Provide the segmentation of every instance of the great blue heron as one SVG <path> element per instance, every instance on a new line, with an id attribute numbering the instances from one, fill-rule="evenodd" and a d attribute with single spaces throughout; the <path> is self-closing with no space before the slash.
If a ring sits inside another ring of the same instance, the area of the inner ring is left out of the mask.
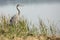
<path id="1" fill-rule="evenodd" d="M 17 4 L 16 7 L 16 8 L 18 12 L 17 14 L 12 17 L 11 16 L 10 23 L 10 24 L 14 24 L 18 22 L 20 14 L 20 10 L 17 8 L 21 5 Z"/>

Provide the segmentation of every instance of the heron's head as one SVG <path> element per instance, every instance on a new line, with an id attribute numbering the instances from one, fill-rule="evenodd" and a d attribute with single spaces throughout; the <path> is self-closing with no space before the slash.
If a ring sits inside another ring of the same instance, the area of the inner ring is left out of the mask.
<path id="1" fill-rule="evenodd" d="M 17 4 L 16 7 L 20 7 L 18 6 L 22 7 L 24 5 L 20 4 Z"/>
<path id="2" fill-rule="evenodd" d="M 20 5 L 21 4 L 17 4 L 16 7 L 19 7 Z"/>

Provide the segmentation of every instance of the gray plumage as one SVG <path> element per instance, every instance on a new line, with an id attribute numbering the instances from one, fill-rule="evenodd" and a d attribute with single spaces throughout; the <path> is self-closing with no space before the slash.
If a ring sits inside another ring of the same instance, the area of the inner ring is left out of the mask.
<path id="1" fill-rule="evenodd" d="M 10 24 L 14 24 L 17 23 L 20 15 L 20 10 L 18 9 L 19 5 L 18 3 L 16 7 L 16 8 L 18 12 L 17 14 L 12 17 L 11 16 L 10 23 Z"/>

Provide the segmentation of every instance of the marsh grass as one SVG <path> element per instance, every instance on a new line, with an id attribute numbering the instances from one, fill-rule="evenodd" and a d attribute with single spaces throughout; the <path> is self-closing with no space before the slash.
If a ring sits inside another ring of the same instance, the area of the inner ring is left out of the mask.
<path id="1" fill-rule="evenodd" d="M 13 35 L 17 36 L 22 37 L 20 36 L 25 36 L 26 35 L 28 31 L 27 28 L 28 24 L 26 19 L 20 19 L 18 23 L 13 25 L 10 25 L 9 21 L 8 23 L 9 19 L 8 21 L 5 16 L 2 16 L 0 26 L 0 35 L 4 35 L 6 37 L 11 38 L 15 36 Z"/>
<path id="2" fill-rule="evenodd" d="M 47 35 L 47 29 L 48 31 L 47 26 L 45 23 L 44 23 L 42 19 L 39 19 L 39 23 L 40 33 L 43 35 Z"/>
<path id="3" fill-rule="evenodd" d="M 26 38 L 29 34 L 29 37 L 32 33 L 32 36 L 37 36 L 41 34 L 42 35 L 43 35 L 47 36 L 50 31 L 52 35 L 55 35 L 56 33 L 55 25 L 53 24 L 49 25 L 49 28 L 51 29 L 47 29 L 48 26 L 46 25 L 42 19 L 39 19 L 39 26 L 35 26 L 34 24 L 30 25 L 32 26 L 32 29 L 30 31 L 29 28 L 30 26 L 29 25 L 29 21 L 23 17 L 20 17 L 20 18 L 17 24 L 11 25 L 10 26 L 9 20 L 11 19 L 8 19 L 4 16 L 2 16 L 0 20 L 1 21 L 0 24 L 0 37 L 2 34 L 5 38 L 6 37 L 10 39 L 14 39 L 16 37 L 25 37 Z M 39 33 L 37 28 L 35 27 L 39 27 L 40 33 Z M 47 31 L 50 30 L 49 32 Z"/>

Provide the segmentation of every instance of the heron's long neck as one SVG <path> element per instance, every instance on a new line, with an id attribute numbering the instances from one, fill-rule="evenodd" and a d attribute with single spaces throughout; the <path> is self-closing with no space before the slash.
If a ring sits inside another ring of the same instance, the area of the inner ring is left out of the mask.
<path id="1" fill-rule="evenodd" d="M 17 6 L 18 15 L 20 15 L 20 11 Z"/>

